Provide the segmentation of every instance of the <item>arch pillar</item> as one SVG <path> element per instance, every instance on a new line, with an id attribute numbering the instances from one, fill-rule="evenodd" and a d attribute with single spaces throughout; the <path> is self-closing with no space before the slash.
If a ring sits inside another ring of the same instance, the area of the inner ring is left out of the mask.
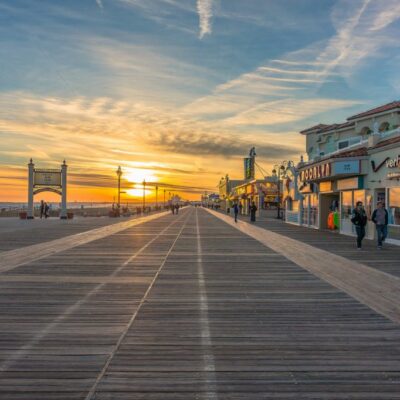
<path id="1" fill-rule="evenodd" d="M 62 165 L 61 166 L 61 188 L 62 186 L 61 192 L 62 190 L 61 199 L 61 206 L 60 219 L 67 219 L 67 165 L 65 160 L 64 160 Z"/>
<path id="2" fill-rule="evenodd" d="M 34 217 L 34 202 L 33 204 L 34 196 L 34 192 L 33 194 L 34 188 L 34 164 L 32 159 L 31 157 L 29 165 L 28 166 L 28 204 L 27 215 L 27 219 L 33 219 Z"/>

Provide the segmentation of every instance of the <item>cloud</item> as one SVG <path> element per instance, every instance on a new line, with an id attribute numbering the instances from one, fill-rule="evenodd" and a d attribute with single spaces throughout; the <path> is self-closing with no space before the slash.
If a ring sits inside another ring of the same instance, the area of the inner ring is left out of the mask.
<path id="1" fill-rule="evenodd" d="M 394 22 L 400 18 L 400 4 L 398 0 L 384 0 L 384 9 L 379 12 L 375 18 L 372 25 L 370 27 L 370 31 L 377 31 L 383 29 Z"/>
<path id="2" fill-rule="evenodd" d="M 102 10 L 104 9 L 103 5 L 102 0 L 96 0 L 96 2 L 99 8 Z"/>
<path id="3" fill-rule="evenodd" d="M 213 1 L 214 0 L 197 0 L 197 9 L 199 17 L 199 29 L 200 27 L 199 38 L 201 39 L 207 34 L 211 34 L 212 30 L 211 19 L 213 15 L 212 11 Z"/>
<path id="4" fill-rule="evenodd" d="M 225 121 L 233 126 L 238 125 L 272 125 L 281 124 L 303 120 L 309 117 L 328 111 L 336 109 L 345 108 L 362 103 L 359 101 L 341 100 L 322 98 L 316 98 L 312 99 L 286 99 L 262 103 L 237 115 Z"/>
<path id="5" fill-rule="evenodd" d="M 327 43 L 315 60 L 323 65 L 322 75 L 327 76 L 331 71 L 335 71 L 345 78 L 350 79 L 356 72 L 359 67 L 365 64 L 366 61 L 372 58 L 377 57 L 382 50 L 387 47 L 398 48 L 399 44 L 398 40 L 394 39 L 393 33 L 384 30 L 396 20 L 400 18 L 400 9 L 398 0 L 360 0 L 349 3 L 347 0 L 340 0 L 336 5 L 332 12 L 331 18 L 333 24 L 336 29 L 336 33 Z"/>
<path id="6" fill-rule="evenodd" d="M 236 130 L 238 126 L 247 127 L 258 125 L 265 125 L 291 123 L 316 116 L 331 109 L 336 110 L 362 103 L 357 101 L 347 101 L 340 98 L 320 98 L 321 88 L 328 83 L 332 86 L 336 82 L 341 88 L 345 84 L 351 86 L 358 69 L 367 64 L 369 60 L 379 57 L 383 53 L 383 49 L 398 49 L 400 43 L 396 38 L 396 30 L 389 30 L 392 23 L 400 18 L 398 0 L 355 0 L 351 2 L 339 0 L 332 9 L 331 19 L 335 32 L 329 39 L 315 42 L 304 48 L 293 51 L 265 63 L 254 69 L 226 82 L 218 84 L 211 93 L 187 104 L 184 108 L 184 112 L 206 119 L 221 118 L 220 125 L 227 124 Z"/>

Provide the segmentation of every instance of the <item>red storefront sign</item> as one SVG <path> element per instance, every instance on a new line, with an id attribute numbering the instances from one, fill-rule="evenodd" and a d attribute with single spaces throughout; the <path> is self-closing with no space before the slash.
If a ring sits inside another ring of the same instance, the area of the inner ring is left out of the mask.
<path id="1" fill-rule="evenodd" d="M 310 181 L 327 177 L 331 176 L 331 164 L 329 163 L 325 163 L 308 168 L 300 172 L 300 178 L 302 182 Z"/>

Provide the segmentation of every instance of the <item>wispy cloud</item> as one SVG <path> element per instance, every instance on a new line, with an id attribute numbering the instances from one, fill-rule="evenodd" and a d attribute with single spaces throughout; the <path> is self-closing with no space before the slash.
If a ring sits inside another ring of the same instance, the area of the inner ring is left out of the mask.
<path id="1" fill-rule="evenodd" d="M 102 0 L 96 0 L 96 2 L 99 8 L 102 10 L 104 9 L 103 5 Z"/>
<path id="2" fill-rule="evenodd" d="M 252 108 L 242 112 L 231 118 L 225 121 L 233 126 L 238 125 L 263 125 L 268 126 L 293 122 L 303 120 L 312 116 L 317 115 L 330 110 L 334 110 L 356 105 L 361 103 L 360 101 L 340 100 L 321 98 L 315 98 L 313 99 L 288 99 L 280 100 L 259 104 Z"/>
<path id="3" fill-rule="evenodd" d="M 267 62 L 252 71 L 244 73 L 235 78 L 216 86 L 212 93 L 188 104 L 185 110 L 203 118 L 214 118 L 218 115 L 234 129 L 239 126 L 282 124 L 314 118 L 330 109 L 337 110 L 361 104 L 365 101 L 353 101 L 331 96 L 320 97 L 321 88 L 326 84 L 351 85 L 351 81 L 358 69 L 373 59 L 382 55 L 383 48 L 399 49 L 399 43 L 390 27 L 400 17 L 398 0 L 355 0 L 351 2 L 339 0 L 331 10 L 331 18 L 335 33 L 328 39 L 315 42 L 309 45 Z"/>
<path id="4" fill-rule="evenodd" d="M 211 20 L 213 15 L 212 9 L 213 5 L 213 0 L 197 0 L 197 9 L 199 17 L 199 29 L 200 27 L 199 38 L 201 39 L 207 34 L 211 34 L 212 30 L 212 24 Z"/>
<path id="5" fill-rule="evenodd" d="M 360 66 L 372 58 L 379 57 L 380 52 L 385 48 L 390 47 L 394 48 L 399 47 L 399 42 L 393 36 L 393 32 L 385 31 L 388 26 L 400 18 L 400 9 L 398 0 L 360 0 L 350 3 L 344 0 L 340 0 L 332 12 L 331 16 L 333 25 L 336 29 L 336 34 L 330 39 L 325 47 L 315 59 L 324 66 L 322 73 L 324 76 L 335 70 L 346 79 L 350 79 Z"/>

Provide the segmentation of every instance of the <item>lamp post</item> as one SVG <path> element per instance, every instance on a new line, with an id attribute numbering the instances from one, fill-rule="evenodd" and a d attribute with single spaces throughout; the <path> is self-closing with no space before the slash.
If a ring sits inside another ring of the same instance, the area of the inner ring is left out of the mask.
<path id="1" fill-rule="evenodd" d="M 145 192 L 146 182 L 147 181 L 143 180 L 143 214 L 145 211 Z"/>
<path id="2" fill-rule="evenodd" d="M 273 169 L 272 173 L 277 176 L 277 192 L 278 190 L 277 199 L 277 219 L 281 219 L 280 209 L 281 203 L 281 195 L 280 191 L 281 181 L 281 172 L 283 173 L 285 169 L 285 162 L 286 164 L 285 160 L 281 165 L 274 165 L 274 169 Z"/>
<path id="3" fill-rule="evenodd" d="M 156 211 L 158 208 L 158 186 L 157 184 L 155 188 L 156 190 Z"/>
<path id="4" fill-rule="evenodd" d="M 165 204 L 166 198 L 165 200 L 166 194 L 166 189 L 164 189 L 164 199 L 163 204 L 164 202 L 163 206 L 164 204 L 164 210 L 165 208 Z"/>
<path id="5" fill-rule="evenodd" d="M 120 192 L 121 185 L 121 181 L 122 171 L 121 166 L 119 166 L 116 172 L 117 173 L 118 181 L 118 185 L 117 202 L 117 208 L 119 212 L 120 206 L 120 196 L 121 190 Z"/>

